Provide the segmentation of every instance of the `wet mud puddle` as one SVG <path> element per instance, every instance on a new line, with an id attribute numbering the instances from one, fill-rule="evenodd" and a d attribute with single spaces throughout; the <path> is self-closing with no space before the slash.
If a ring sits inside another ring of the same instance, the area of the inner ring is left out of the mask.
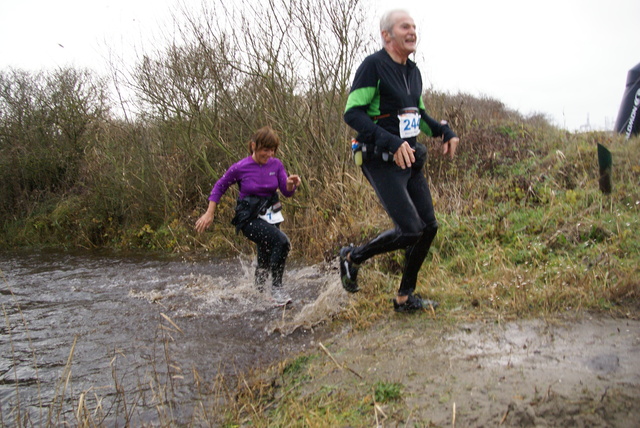
<path id="1" fill-rule="evenodd" d="M 194 377 L 207 383 L 220 374 L 229 375 L 273 362 L 313 345 L 321 333 L 316 328 L 340 310 L 346 299 L 334 275 L 329 274 L 320 266 L 287 269 L 284 283 L 294 302 L 284 310 L 253 286 L 253 270 L 250 259 L 189 261 L 173 258 L 167 259 L 144 256 L 110 256 L 75 254 L 26 253 L 22 254 L 0 254 L 0 292 L 4 321 L 0 325 L 0 404 L 5 415 L 19 406 L 37 421 L 43 410 L 61 398 L 61 379 L 65 380 L 65 400 L 83 394 L 99 396 L 103 406 L 115 401 L 118 391 L 134 391 L 137 395 L 153 396 L 152 385 L 171 383 L 172 400 L 184 403 L 195 398 Z M 152 400 L 131 397 L 139 405 L 153 407 Z"/>

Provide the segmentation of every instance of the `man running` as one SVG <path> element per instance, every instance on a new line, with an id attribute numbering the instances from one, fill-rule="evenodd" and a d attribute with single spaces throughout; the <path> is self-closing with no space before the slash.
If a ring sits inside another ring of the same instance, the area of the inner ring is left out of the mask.
<path id="1" fill-rule="evenodd" d="M 395 224 L 395 228 L 384 232 L 362 246 L 345 246 L 340 251 L 340 269 L 342 285 L 349 292 L 358 292 L 357 275 L 360 264 L 375 255 L 401 249 L 405 249 L 405 264 L 399 289 L 393 303 L 397 312 L 413 312 L 424 308 L 435 307 L 437 303 L 414 294 L 418 273 L 425 259 L 438 228 L 429 187 L 423 170 L 427 159 L 427 148 L 415 140 L 421 130 L 430 136 L 443 137 L 442 151 L 453 159 L 459 140 L 445 121 L 439 122 L 427 115 L 422 97 L 422 83 L 420 71 L 408 56 L 416 51 L 417 36 L 415 22 L 405 10 L 393 10 L 383 15 L 380 24 L 383 49 L 367 57 L 357 69 L 344 113 L 344 121 L 357 132 L 357 141 L 363 149 L 363 161 L 361 168 L 385 209 Z"/>

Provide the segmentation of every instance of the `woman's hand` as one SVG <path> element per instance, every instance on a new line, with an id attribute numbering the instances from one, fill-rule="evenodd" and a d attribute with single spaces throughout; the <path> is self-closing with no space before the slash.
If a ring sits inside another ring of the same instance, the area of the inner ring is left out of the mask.
<path id="1" fill-rule="evenodd" d="M 216 205 L 216 203 L 210 200 L 208 210 L 196 221 L 195 225 L 195 229 L 198 233 L 202 233 L 204 231 L 213 223 Z"/>
<path id="2" fill-rule="evenodd" d="M 299 176 L 295 174 L 291 175 L 287 178 L 286 186 L 288 191 L 292 191 L 296 189 L 301 184 L 301 180 Z"/>

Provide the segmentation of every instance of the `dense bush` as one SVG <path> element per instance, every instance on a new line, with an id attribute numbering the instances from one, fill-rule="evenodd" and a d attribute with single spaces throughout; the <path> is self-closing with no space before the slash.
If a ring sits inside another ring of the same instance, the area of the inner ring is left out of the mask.
<path id="1" fill-rule="evenodd" d="M 85 152 L 92 142 L 99 138 L 100 130 L 108 111 L 108 99 L 105 82 L 97 78 L 90 71 L 68 68 L 46 73 L 31 74 L 25 71 L 11 70 L 0 72 L 0 180 L 6 184 L 0 187 L 0 217 L 7 219 L 21 218 L 31 213 L 37 204 L 45 201 L 51 194 L 60 195 L 70 192 L 78 183 L 83 172 Z"/>
<path id="2" fill-rule="evenodd" d="M 209 189 L 232 162 L 247 154 L 247 139 L 259 127 L 269 124 L 279 132 L 284 142 L 279 154 L 290 173 L 300 173 L 304 184 L 294 199 L 285 200 L 286 230 L 294 244 L 293 256 L 314 260 L 334 257 L 336 248 L 346 242 L 359 242 L 389 225 L 367 182 L 350 159 L 349 139 L 354 133 L 343 123 L 342 114 L 352 75 L 361 58 L 379 48 L 378 42 L 365 39 L 358 26 L 368 11 L 356 0 L 334 0 L 327 2 L 279 1 L 272 12 L 271 6 L 228 6 L 217 0 L 200 13 L 188 13 L 168 43 L 142 55 L 134 66 L 119 69 L 118 94 L 133 93 L 132 109 L 123 115 L 114 111 L 105 80 L 86 70 L 64 69 L 34 74 L 13 69 L 0 74 L 0 177 L 6 185 L 0 188 L 1 244 L 161 249 L 170 252 L 204 248 L 214 252 L 253 251 L 250 243 L 234 234 L 231 225 L 235 191 L 230 191 L 218 210 L 214 233 L 195 236 L 191 226 L 206 207 Z M 549 188 L 539 189 L 555 179 L 559 190 L 576 188 L 584 172 L 567 165 L 546 181 L 532 172 L 548 154 L 561 149 L 573 137 L 550 126 L 543 116 L 524 117 L 496 100 L 462 93 L 452 94 L 429 90 L 423 96 L 431 116 L 448 119 L 463 141 L 458 156 L 453 162 L 439 155 L 440 142 L 425 138 L 430 151 L 428 171 L 440 213 L 473 213 L 489 200 L 494 205 L 516 197 L 535 205 L 548 199 Z"/>

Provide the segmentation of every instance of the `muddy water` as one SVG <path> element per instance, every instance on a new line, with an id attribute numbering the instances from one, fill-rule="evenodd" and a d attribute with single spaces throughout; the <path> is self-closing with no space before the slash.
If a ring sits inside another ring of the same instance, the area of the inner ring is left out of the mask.
<path id="1" fill-rule="evenodd" d="M 211 385 L 219 373 L 229 376 L 249 368 L 265 365 L 316 344 L 322 335 L 322 323 L 341 310 L 344 300 L 334 272 L 322 267 L 288 267 L 284 283 L 295 303 L 286 309 L 276 307 L 267 295 L 259 293 L 253 286 L 253 269 L 250 258 L 229 260 L 162 258 L 86 254 L 32 253 L 24 254 L 0 254 L 0 294 L 3 320 L 0 324 L 0 424 L 11 422 L 18 415 L 26 415 L 36 424 L 51 417 L 50 409 L 58 420 L 74 420 L 74 411 L 83 396 L 90 409 L 114 424 L 124 421 L 125 405 L 135 409 L 135 419 L 152 421 L 158 418 L 157 401 L 170 400 L 175 407 L 171 419 L 189 420 L 191 405 L 203 391 L 194 385 Z"/>

